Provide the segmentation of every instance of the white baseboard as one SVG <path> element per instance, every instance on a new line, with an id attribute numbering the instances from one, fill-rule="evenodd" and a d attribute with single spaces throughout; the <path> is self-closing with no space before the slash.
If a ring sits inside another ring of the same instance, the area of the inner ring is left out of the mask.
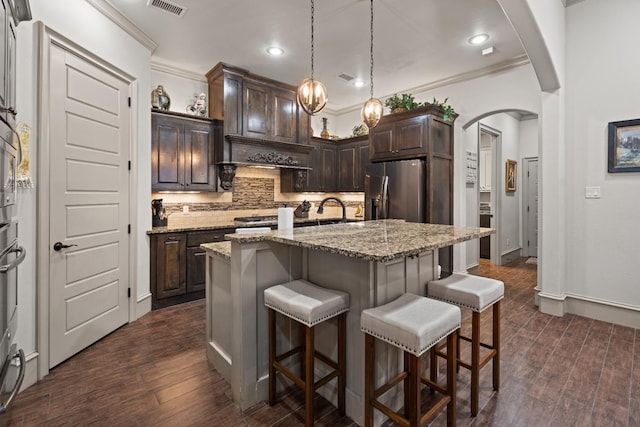
<path id="1" fill-rule="evenodd" d="M 38 379 L 38 363 L 39 353 L 35 352 L 31 352 L 25 356 L 26 363 L 26 367 L 24 379 L 19 391 L 20 392 L 37 383 Z"/>
<path id="2" fill-rule="evenodd" d="M 538 295 L 540 311 L 544 313 L 558 316 L 562 316 L 566 313 L 570 313 L 597 320 L 634 328 L 640 328 L 640 311 L 638 308 L 608 301 L 591 298 L 578 295 L 567 294 L 560 296 L 545 294 L 541 291 Z"/>
<path id="3" fill-rule="evenodd" d="M 519 247 L 509 251 L 507 251 L 501 254 L 501 265 L 504 265 L 509 263 L 513 261 L 521 256 L 521 248 Z"/>
<path id="4" fill-rule="evenodd" d="M 136 320 L 140 318 L 151 311 L 152 303 L 152 295 L 150 292 L 137 299 L 136 310 Z"/>

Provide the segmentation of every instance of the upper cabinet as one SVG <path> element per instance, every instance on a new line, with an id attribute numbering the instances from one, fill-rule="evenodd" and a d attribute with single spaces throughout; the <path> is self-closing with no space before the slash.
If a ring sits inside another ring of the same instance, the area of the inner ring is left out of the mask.
<path id="1" fill-rule="evenodd" d="M 310 143 L 314 148 L 309 155 L 309 164 L 310 170 L 302 173 L 291 170 L 281 170 L 281 191 L 286 192 L 314 191 L 333 192 L 355 192 L 364 191 L 364 176 L 367 164 L 369 164 L 369 146 L 367 135 L 335 141 L 330 139 L 312 138 Z"/>
<path id="2" fill-rule="evenodd" d="M 337 149 L 338 167 L 338 180 L 337 191 L 343 192 L 364 191 L 364 179 L 366 167 L 369 163 L 369 147 L 368 136 L 359 136 L 340 141 Z"/>
<path id="3" fill-rule="evenodd" d="M 220 124 L 215 120 L 199 118 L 177 113 L 157 112 L 152 112 L 152 191 L 215 191 L 217 182 L 215 171 L 214 144 L 216 136 L 219 132 Z"/>
<path id="4" fill-rule="evenodd" d="M 22 21 L 31 20 L 31 14 L 28 0 L 0 0 L 0 109 L 0 117 L 11 126 L 14 127 L 15 123 L 16 112 L 16 27 Z"/>
<path id="5" fill-rule="evenodd" d="M 309 153 L 314 149 L 309 143 L 310 126 L 309 118 L 298 105 L 296 99 L 296 87 L 250 73 L 246 70 L 223 63 L 219 63 L 206 74 L 209 91 L 209 116 L 223 121 L 221 142 L 216 145 L 215 154 L 222 190 L 232 190 L 236 165 L 269 165 L 294 169 L 295 181 L 298 188 L 302 185 L 309 161 Z"/>
<path id="6" fill-rule="evenodd" d="M 248 161 L 243 151 L 233 149 L 234 137 L 242 144 L 250 144 L 252 139 L 272 142 L 272 151 L 282 152 L 288 155 L 289 144 L 305 145 L 309 143 L 309 118 L 298 105 L 296 99 L 296 86 L 290 85 L 253 74 L 246 70 L 223 63 L 219 63 L 206 74 L 209 90 L 209 116 L 224 121 L 222 130 L 226 140 L 218 162 L 238 163 Z M 298 164 L 306 168 L 306 157 L 302 164 L 298 158 Z"/>
<path id="7" fill-rule="evenodd" d="M 479 190 L 489 192 L 491 191 L 491 179 L 492 175 L 491 148 L 486 149 L 482 148 L 480 149 L 479 164 L 479 175 L 478 179 L 479 183 Z"/>
<path id="8" fill-rule="evenodd" d="M 452 150 L 452 123 L 443 120 L 443 112 L 439 107 L 429 106 L 409 111 L 385 115 L 377 126 L 370 131 L 369 138 L 370 158 L 371 162 L 397 160 L 426 157 L 431 153 L 449 154 Z"/>

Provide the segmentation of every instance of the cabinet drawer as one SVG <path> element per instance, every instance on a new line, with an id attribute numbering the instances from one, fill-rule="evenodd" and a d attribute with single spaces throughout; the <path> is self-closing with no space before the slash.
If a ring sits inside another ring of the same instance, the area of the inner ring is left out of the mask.
<path id="1" fill-rule="evenodd" d="M 187 246 L 190 247 L 198 246 L 204 243 L 216 242 L 220 242 L 225 240 L 223 235 L 234 233 L 235 229 L 225 228 L 226 229 L 221 229 L 191 232 L 187 233 Z"/>
<path id="2" fill-rule="evenodd" d="M 206 261 L 206 252 L 204 249 L 197 247 L 187 247 L 187 292 L 191 292 L 203 290 L 205 289 L 206 275 L 205 271 Z"/>

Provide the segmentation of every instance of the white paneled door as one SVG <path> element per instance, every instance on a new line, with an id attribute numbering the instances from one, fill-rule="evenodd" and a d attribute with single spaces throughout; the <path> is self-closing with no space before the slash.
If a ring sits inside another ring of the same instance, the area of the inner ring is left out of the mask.
<path id="1" fill-rule="evenodd" d="M 129 285 L 129 171 L 130 145 L 129 84 L 90 60 L 80 57 L 52 43 L 50 53 L 50 167 L 49 188 L 50 230 L 49 234 L 50 254 L 50 332 L 50 354 L 49 367 L 53 367 L 129 321 L 128 289 Z"/>

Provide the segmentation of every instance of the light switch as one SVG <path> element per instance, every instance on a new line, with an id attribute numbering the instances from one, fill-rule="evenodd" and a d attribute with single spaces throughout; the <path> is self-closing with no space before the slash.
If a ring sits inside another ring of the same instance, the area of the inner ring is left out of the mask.
<path id="1" fill-rule="evenodd" d="M 585 187 L 585 197 L 588 199 L 599 199 L 601 196 L 601 191 L 600 187 Z"/>

